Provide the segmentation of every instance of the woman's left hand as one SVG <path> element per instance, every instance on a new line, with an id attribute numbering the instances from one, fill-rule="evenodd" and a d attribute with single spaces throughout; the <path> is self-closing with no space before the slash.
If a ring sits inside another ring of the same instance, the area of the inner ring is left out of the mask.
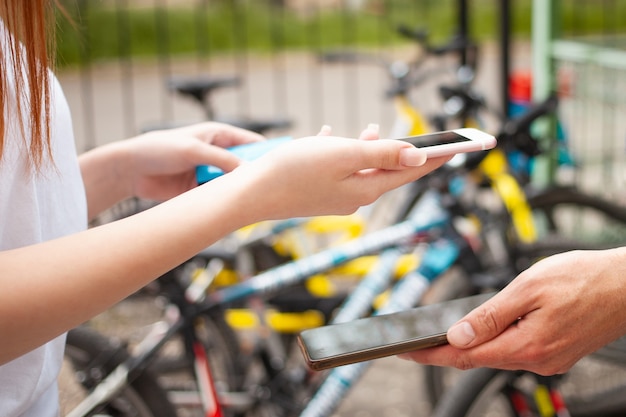
<path id="1" fill-rule="evenodd" d="M 87 199 L 90 220 L 116 203 L 127 198 L 134 197 L 157 201 L 164 201 L 191 189 L 196 186 L 195 167 L 199 165 L 214 165 L 227 172 L 236 168 L 242 162 L 234 155 L 225 149 L 232 146 L 264 140 L 263 136 L 256 133 L 232 126 L 215 122 L 206 122 L 180 128 L 151 132 L 129 139 L 115 142 L 96 148 L 81 155 L 79 161 Z"/>
<path id="2" fill-rule="evenodd" d="M 213 165 L 229 173 L 242 162 L 234 155 L 225 149 L 232 146 L 264 140 L 262 135 L 236 127 L 216 122 L 206 122 L 185 127 L 168 130 L 150 132 L 123 142 L 129 155 L 131 195 L 142 198 L 161 201 L 171 198 L 196 186 L 195 167 L 199 165 Z"/>

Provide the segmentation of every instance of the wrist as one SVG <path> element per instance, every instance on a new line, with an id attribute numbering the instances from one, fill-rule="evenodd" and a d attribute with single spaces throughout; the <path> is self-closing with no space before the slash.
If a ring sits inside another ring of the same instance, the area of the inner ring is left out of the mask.
<path id="1" fill-rule="evenodd" d="M 132 151 L 127 141 L 119 141 L 104 146 L 102 151 L 106 154 L 105 156 L 109 161 L 109 175 L 114 183 L 113 187 L 117 196 L 121 200 L 134 197 L 135 193 L 133 184 L 134 172 L 134 164 Z"/>
<path id="2" fill-rule="evenodd" d="M 90 218 L 120 201 L 133 196 L 132 177 L 132 159 L 130 152 L 122 142 L 116 142 L 96 148 L 81 155 L 79 161 L 87 198 Z"/>
<path id="3" fill-rule="evenodd" d="M 133 155 L 131 144 L 129 140 L 126 140 L 118 142 L 112 143 L 109 151 L 111 156 L 112 163 L 111 168 L 113 177 L 118 185 L 118 191 L 120 194 L 122 200 L 136 196 L 135 188 L 134 184 L 136 163 Z"/>
<path id="4" fill-rule="evenodd" d="M 223 184 L 224 187 L 230 191 L 228 194 L 234 198 L 229 207 L 234 217 L 239 224 L 237 228 L 243 227 L 257 222 L 282 218 L 279 212 L 279 209 L 274 202 L 276 199 L 276 188 L 267 184 L 273 184 L 277 180 L 268 178 L 272 176 L 266 172 L 267 170 L 257 165 L 253 168 L 253 163 L 245 163 L 234 170 L 214 180 L 209 183 Z M 212 193 L 214 198 L 219 194 Z"/>

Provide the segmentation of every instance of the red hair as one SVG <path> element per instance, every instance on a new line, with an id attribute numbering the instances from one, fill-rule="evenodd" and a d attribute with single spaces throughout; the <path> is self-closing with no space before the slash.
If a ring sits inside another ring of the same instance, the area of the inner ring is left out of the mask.
<path id="1" fill-rule="evenodd" d="M 52 66 L 51 54 L 54 37 L 52 15 L 53 0 L 2 0 L 0 4 L 0 16 L 7 30 L 4 34 L 3 44 L 6 48 L 0 48 L 0 121 L 0 164 L 6 139 L 8 90 L 9 84 L 7 66 L 13 66 L 14 81 L 17 98 L 17 107 L 18 115 L 27 110 L 28 114 L 25 124 L 20 116 L 20 127 L 24 137 L 26 132 L 30 132 L 29 157 L 36 168 L 40 169 L 44 161 L 52 158 L 50 146 L 50 89 L 51 83 L 49 70 Z"/>

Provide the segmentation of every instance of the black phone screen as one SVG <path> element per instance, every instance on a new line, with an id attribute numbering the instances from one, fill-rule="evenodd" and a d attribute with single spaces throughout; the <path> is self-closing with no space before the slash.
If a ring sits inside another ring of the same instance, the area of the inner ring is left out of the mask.
<path id="1" fill-rule="evenodd" d="M 423 148 L 424 147 L 464 142 L 471 142 L 472 140 L 453 131 L 443 131 L 430 134 L 420 135 L 400 139 L 406 141 L 417 147 Z"/>
<path id="2" fill-rule="evenodd" d="M 420 307 L 392 314 L 375 316 L 344 323 L 320 327 L 305 331 L 300 334 L 301 347 L 310 366 L 315 369 L 323 369 L 328 367 L 402 353 L 408 351 L 447 343 L 445 336 L 447 329 L 470 311 L 491 297 L 494 293 L 489 293 Z M 316 366 L 316 361 L 323 361 Z"/>

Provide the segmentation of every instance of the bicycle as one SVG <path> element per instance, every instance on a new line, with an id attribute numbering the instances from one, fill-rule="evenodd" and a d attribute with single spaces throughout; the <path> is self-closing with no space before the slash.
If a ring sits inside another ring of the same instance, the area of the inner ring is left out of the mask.
<path id="1" fill-rule="evenodd" d="M 217 300 L 221 300 L 220 304 L 234 301 L 241 297 L 247 297 L 247 294 L 256 292 L 260 287 L 256 287 L 253 283 L 261 281 L 261 287 L 267 289 L 265 290 L 270 290 L 277 286 L 281 285 L 274 282 L 272 275 L 281 270 L 285 271 L 284 267 L 289 273 L 286 279 L 296 279 L 294 274 L 301 274 L 303 270 L 293 269 L 299 262 L 303 265 L 312 265 L 316 263 L 312 258 L 306 258 L 289 265 L 289 264 L 283 267 L 279 267 L 273 272 L 271 271 L 265 274 L 261 274 L 261 278 L 257 277 L 248 282 L 231 287 L 227 287 L 219 291 L 214 295 L 209 294 L 210 299 Z M 414 290 L 413 295 L 421 295 L 429 286 L 429 280 L 424 278 L 424 273 L 420 274 L 415 274 L 412 279 L 405 278 L 397 284 L 401 288 L 406 288 L 407 285 Z M 250 396 L 254 397 L 254 389 L 253 392 L 245 391 L 242 396 L 240 392 L 235 395 L 226 395 L 222 392 L 222 401 L 225 406 L 231 406 L 244 407 L 251 406 Z M 443 242 L 443 247 L 447 249 L 442 252 L 436 252 L 438 256 L 432 257 L 441 263 L 441 253 L 447 253 L 447 262 L 451 262 L 455 257 L 455 247 L 459 248 L 449 240 Z M 215 336 L 222 333 L 222 331 L 217 331 L 210 337 L 203 341 L 202 348 L 207 349 L 207 344 L 210 348 L 215 346 L 216 340 L 220 340 Z M 131 370 L 136 367 L 140 372 L 142 363 L 145 366 L 145 362 L 149 360 L 149 357 L 144 356 L 142 359 L 141 356 L 134 358 L 139 362 L 132 365 L 135 366 L 128 368 Z M 236 343 L 231 347 L 226 349 L 222 348 L 215 349 L 218 352 L 230 352 L 237 357 L 239 354 L 237 350 Z M 223 321 L 223 316 L 219 314 L 216 316 L 210 316 L 210 319 L 203 321 L 204 326 L 207 322 L 212 323 Z M 216 387 L 228 385 L 228 384 L 219 378 L 214 376 L 208 379 L 214 381 Z M 371 296 L 365 298 L 367 301 L 361 304 L 361 308 L 370 308 L 371 304 Z M 396 294 L 400 294 L 403 298 L 412 293 L 405 290 L 395 291 Z M 376 245 L 381 244 L 377 235 L 370 235 L 370 242 L 377 242 Z M 191 306 L 187 305 L 185 310 L 190 310 L 189 313 L 194 318 L 198 311 L 197 309 L 191 310 Z M 326 259 L 324 262 L 344 262 L 343 255 L 333 260 Z M 385 274 L 379 273 L 374 273 L 374 270 L 371 276 L 376 279 L 380 279 L 385 276 Z M 272 365 L 272 362 L 268 356 L 266 359 L 266 365 L 270 369 L 277 364 Z M 326 252 L 320 255 L 322 260 L 330 253 L 335 253 L 333 249 Z M 370 281 L 368 284 L 362 287 L 367 291 L 371 291 L 372 286 Z M 424 267 L 426 271 L 430 270 L 430 274 L 436 271 L 430 264 L 428 267 Z M 279 370 L 274 369 L 275 374 L 274 377 L 279 376 L 284 377 Z M 348 242 L 345 247 L 355 247 L 356 242 Z M 195 355 L 202 351 L 200 347 L 193 348 Z M 414 304 L 419 297 L 415 296 L 416 297 L 409 297 L 408 300 L 413 300 Z M 289 384 L 286 386 L 293 386 L 294 382 L 293 380 L 288 380 Z M 434 211 L 432 207 L 425 211 L 428 212 L 433 213 Z M 279 385 L 277 388 L 285 388 L 285 383 Z M 101 382 L 96 385 L 106 386 L 106 383 Z M 396 256 L 392 253 L 387 255 L 391 258 Z M 276 396 L 271 396 L 272 401 L 276 401 Z M 314 271 L 304 271 L 305 274 L 309 274 Z M 348 251 L 354 256 L 358 255 L 349 250 Z M 431 280 L 439 274 L 435 274 L 431 276 Z M 171 327 L 169 333 L 171 337 L 173 331 Z M 220 375 L 229 375 L 231 371 L 230 371 Z M 194 293 L 198 294 L 205 294 L 201 291 Z M 378 288 L 385 288 L 384 284 Z M 403 304 L 403 308 L 406 308 L 407 304 Z M 267 406 L 274 406 L 273 402 Z M 179 320 L 178 325 L 183 326 Z M 172 282 L 178 283 L 179 279 Z M 235 398 L 240 401 L 236 403 Z M 215 361 L 209 361 L 213 364 Z M 429 192 L 433 192 L 432 188 Z M 286 278 L 284 274 L 282 278 Z M 366 283 L 365 279 L 362 283 Z M 227 330 L 224 334 L 228 334 Z M 236 360 L 232 362 L 236 364 Z M 246 400 L 242 400 L 243 396 Z M 424 210 L 423 208 L 417 211 Z M 334 254 L 336 258 L 338 255 Z M 203 308 L 210 308 L 205 306 Z M 385 231 L 386 234 L 389 231 Z M 378 291 L 374 291 L 375 294 Z M 145 356 L 148 353 L 144 353 Z M 235 375 L 237 375 L 235 370 Z"/>
<path id="2" fill-rule="evenodd" d="M 197 318 L 210 316 L 210 323 L 224 318 L 219 310 L 224 306 L 239 300 L 276 291 L 280 288 L 303 279 L 318 271 L 322 271 L 364 254 L 371 253 L 386 247 L 408 244 L 407 239 L 411 239 L 415 234 L 440 225 L 445 219 L 437 208 L 434 196 L 421 202 L 429 208 L 420 210 L 422 215 L 432 212 L 431 216 L 410 220 L 373 233 L 335 248 L 326 250 L 310 257 L 289 263 L 270 270 L 242 283 L 227 287 L 207 295 L 204 301 L 191 304 L 187 301 L 182 301 L 185 308 L 180 311 L 180 315 L 173 324 L 168 325 L 164 334 L 157 336 L 156 343 L 150 343 L 138 353 L 133 355 L 108 376 L 95 384 L 100 387 L 100 392 L 107 391 L 107 396 L 114 398 L 116 394 L 116 389 L 147 369 L 150 360 L 169 339 L 178 334 L 181 329 L 187 329 L 189 336 L 196 338 L 195 333 L 191 331 Z M 87 415 L 101 402 L 105 402 L 96 389 L 92 395 L 87 397 L 70 416 Z M 204 352 L 205 346 L 196 339 L 192 347 L 198 361 L 203 359 L 204 381 L 212 381 Z M 269 370 L 282 377 L 287 377 L 278 369 L 272 369 L 277 365 L 267 358 Z M 216 398 L 207 387 L 200 387 L 203 391 L 203 398 Z M 249 392 L 243 392 L 233 397 L 255 396 Z M 283 383 L 280 388 L 289 388 L 290 384 Z M 218 386 L 223 381 L 218 381 L 214 386 Z M 217 312 L 215 318 L 210 312 Z M 259 402 L 263 398 L 255 398 Z"/>
<path id="3" fill-rule="evenodd" d="M 486 279 L 495 280 L 485 284 L 501 289 L 508 281 L 542 257 L 575 249 L 600 249 L 626 244 L 626 208 L 598 196 L 590 195 L 573 187 L 553 185 L 546 188 L 537 189 L 530 183 L 526 172 L 516 172 L 508 165 L 506 156 L 510 151 L 521 152 L 530 159 L 541 152 L 529 131 L 533 121 L 554 111 L 558 102 L 556 96 L 552 95 L 543 102 L 531 107 L 525 115 L 507 121 L 498 137 L 498 149 L 485 154 L 475 154 L 468 163 L 469 168 L 478 167 L 486 186 L 491 186 L 502 201 L 502 207 L 489 214 L 501 216 L 503 226 L 484 233 L 501 235 L 485 239 L 496 242 L 505 242 L 504 246 L 492 245 L 489 255 L 482 259 L 494 268 L 502 267 L 502 273 L 489 275 Z M 457 372 L 448 369 L 436 367 L 424 367 L 424 375 L 427 397 L 431 406 L 436 405 L 453 377 L 448 374 Z M 443 289 L 439 300 L 458 297 L 460 292 L 458 288 Z M 465 286 L 460 294 L 469 295 L 473 291 Z M 523 254 L 527 247 L 532 248 L 532 255 Z M 512 224 L 512 230 L 506 228 L 506 224 Z"/>
<path id="4" fill-rule="evenodd" d="M 503 225 L 511 221 L 515 224 L 512 233 L 504 239 L 513 239 L 517 241 L 492 247 L 491 259 L 495 264 L 506 265 L 514 261 L 516 268 L 508 272 L 511 277 L 528 267 L 536 258 L 525 258 L 518 250 L 525 245 L 531 245 L 534 249 L 543 244 L 545 249 L 543 256 L 577 248 L 574 242 L 585 242 L 580 248 L 624 243 L 626 214 L 624 208 L 597 196 L 587 194 L 573 187 L 551 186 L 547 189 L 537 190 L 529 182 L 529 172 L 519 170 L 510 158 L 521 153 L 529 161 L 542 151 L 530 133 L 530 125 L 536 118 L 556 111 L 557 98 L 554 94 L 518 120 L 504 120 L 500 136 L 500 150 L 484 154 L 484 161 L 478 160 L 471 162 L 487 183 L 491 184 L 502 202 L 506 205 L 501 211 Z M 422 133 L 428 126 L 427 120 L 408 98 L 409 87 L 422 78 L 415 76 L 415 69 L 419 67 L 420 59 L 413 65 L 404 65 L 367 55 L 342 52 L 328 55 L 325 59 L 333 62 L 372 63 L 386 67 L 393 82 L 392 95 L 400 123 L 393 126 L 402 126 L 400 130 L 392 130 L 391 137 Z M 452 122 L 467 125 L 481 125 L 481 114 L 487 107 L 485 100 L 471 88 L 471 83 L 475 61 L 470 61 L 472 65 L 459 71 L 466 77 L 459 77 L 457 86 L 440 86 L 440 93 L 444 101 L 443 114 L 430 117 L 430 122 L 437 130 L 444 130 Z M 425 384 L 430 405 L 435 404 L 444 388 L 443 377 L 438 368 L 427 368 L 425 372 Z M 471 293 L 464 278 L 439 289 L 436 301 Z M 411 206 L 410 195 L 416 195 L 407 189 L 414 185 L 405 186 L 403 199 L 406 208 Z M 486 233 L 501 234 L 503 230 L 497 227 Z M 502 236 L 487 238 L 498 242 L 503 242 Z M 511 133 L 508 139 L 502 140 L 507 132 Z M 405 70 L 396 72 L 392 70 L 399 67 Z M 503 120 L 501 115 L 496 114 L 496 119 Z M 401 209 L 399 213 L 406 213 L 406 209 Z M 605 235 L 599 237 L 598 230 Z"/>

